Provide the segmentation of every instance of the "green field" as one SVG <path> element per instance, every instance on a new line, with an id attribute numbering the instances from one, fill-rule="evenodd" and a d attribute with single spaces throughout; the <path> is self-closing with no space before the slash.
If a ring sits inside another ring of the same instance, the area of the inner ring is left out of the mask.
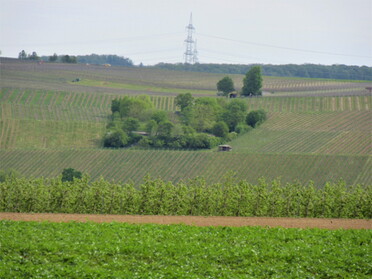
<path id="1" fill-rule="evenodd" d="M 254 183 L 262 176 L 272 179 L 279 177 L 286 182 L 292 182 L 297 179 L 304 183 L 312 180 L 321 185 L 330 180 L 336 181 L 342 177 L 350 186 L 357 183 L 372 184 L 371 148 L 372 98 L 364 88 L 372 83 L 364 82 L 316 79 L 264 77 L 264 88 L 269 92 L 262 98 L 246 98 L 248 110 L 263 109 L 268 112 L 268 120 L 261 126 L 230 142 L 234 150 L 228 154 L 209 150 L 205 151 L 137 150 L 133 148 L 122 150 L 101 150 L 102 138 L 110 112 L 111 99 L 125 95 L 149 94 L 156 108 L 172 112 L 176 110 L 174 99 L 178 92 L 198 92 L 202 95 L 214 95 L 216 83 L 223 75 L 215 74 L 169 71 L 145 68 L 111 67 L 57 64 L 37 64 L 28 62 L 6 61 L 1 63 L 0 118 L 0 169 L 14 168 L 24 175 L 53 177 L 60 174 L 63 168 L 73 167 L 89 174 L 94 180 L 102 176 L 109 180 L 141 182 L 146 174 L 174 181 L 201 176 L 212 182 L 218 181 L 230 170 L 236 172 L 236 176 Z M 232 75 L 238 89 L 241 85 L 242 75 Z M 81 78 L 81 83 L 70 82 L 77 77 Z"/>
<path id="2" fill-rule="evenodd" d="M 372 235 L 370 230 L 346 230 L 296 229 L 245 227 L 239 228 L 217 227 L 196 227 L 180 225 L 165 226 L 157 225 L 136 225 L 113 223 L 102 224 L 86 223 L 49 223 L 0 221 L 1 234 L 0 241 L 0 278 L 7 278 L 221 278 L 369 278 L 371 274 L 371 261 L 370 248 Z"/>
<path id="3" fill-rule="evenodd" d="M 144 150 L 114 150 L 92 149 L 71 149 L 67 150 L 49 149 L 36 149 L 32 150 L 16 149 L 0 150 L 0 156 L 2 160 L 2 169 L 14 168 L 26 176 L 38 176 L 54 177 L 61 174 L 63 169 L 71 167 L 89 174 L 93 180 L 102 176 L 109 180 L 113 179 L 117 181 L 141 183 L 146 175 L 157 177 L 176 182 L 185 179 L 201 176 L 205 177 L 208 182 L 218 182 L 225 176 L 227 172 L 232 171 L 236 173 L 236 178 L 245 179 L 255 184 L 260 177 L 265 177 L 270 180 L 280 177 L 283 182 L 293 182 L 297 180 L 306 183 L 311 180 L 318 185 L 323 185 L 327 181 L 338 181 L 341 177 L 349 185 L 360 183 L 371 184 L 371 175 L 372 161 L 370 155 L 330 155 L 308 154 L 266 154 L 238 152 L 225 153 L 219 152 Z"/>

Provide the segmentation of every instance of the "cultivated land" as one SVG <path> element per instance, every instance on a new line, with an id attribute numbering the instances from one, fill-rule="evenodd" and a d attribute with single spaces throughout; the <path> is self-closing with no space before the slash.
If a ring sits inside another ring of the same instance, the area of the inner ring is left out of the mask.
<path id="1" fill-rule="evenodd" d="M 371 86 L 371 82 L 289 78 L 264 77 L 265 97 L 246 99 L 248 110 L 263 108 L 268 112 L 268 119 L 262 126 L 232 141 L 233 151 L 229 153 L 222 153 L 215 150 L 200 151 L 142 150 L 129 149 L 113 150 L 102 149 L 102 138 L 110 111 L 111 100 L 121 95 L 149 94 L 156 108 L 175 112 L 174 97 L 180 93 L 189 92 L 197 96 L 215 96 L 216 82 L 225 75 L 215 74 L 169 71 L 145 68 L 107 67 L 94 65 L 41 64 L 1 59 L 0 123 L 0 169 L 14 168 L 24 175 L 37 177 L 42 176 L 50 177 L 59 175 L 64 168 L 72 167 L 87 173 L 94 179 L 104 176 L 108 180 L 141 182 L 146 174 L 175 182 L 201 175 L 211 182 L 217 182 L 229 171 L 235 171 L 238 179 L 246 179 L 254 184 L 262 175 L 270 180 L 281 176 L 282 182 L 292 182 L 296 180 L 306 183 L 311 179 L 320 186 L 327 181 L 336 181 L 341 178 L 351 185 L 359 183 L 372 184 L 371 136 L 372 116 L 371 111 L 372 99 L 365 87 Z M 232 75 L 238 89 L 244 76 Z M 79 77 L 82 82 L 71 82 Z"/>
<path id="2" fill-rule="evenodd" d="M 295 229 L 251 227 L 202 227 L 179 225 L 164 226 L 145 224 L 140 225 L 112 223 L 64 223 L 0 221 L 1 232 L 0 245 L 0 277 L 5 278 L 177 278 L 369 278 L 371 274 L 370 257 L 371 230 L 345 230 Z"/>
<path id="3" fill-rule="evenodd" d="M 100 212 L 98 208 L 117 196 L 114 188 L 99 178 L 140 184 L 146 174 L 175 182 L 202 175 L 208 182 L 222 182 L 228 170 L 236 173 L 228 179 L 244 179 L 254 184 L 262 176 L 269 180 L 279 177 L 282 182 L 300 181 L 305 184 L 312 180 L 315 187 L 322 187 L 326 181 L 336 181 L 343 178 L 348 185 L 360 184 L 372 185 L 371 132 L 371 96 L 364 88 L 372 83 L 313 79 L 297 79 L 264 77 L 265 97 L 246 99 L 249 110 L 263 108 L 268 112 L 268 120 L 260 127 L 232 141 L 233 151 L 226 153 L 215 151 L 137 150 L 133 148 L 117 150 L 103 149 L 101 140 L 110 112 L 110 101 L 118 96 L 148 94 L 156 107 L 175 112 L 174 97 L 180 93 L 189 92 L 197 96 L 215 96 L 215 83 L 225 75 L 164 71 L 155 69 L 53 64 L 41 64 L 1 59 L 0 124 L 0 169 L 14 168 L 24 176 L 51 177 L 59 175 L 64 168 L 72 167 L 89 174 L 96 182 L 81 186 L 88 195 L 82 199 L 77 184 L 54 182 L 40 190 L 40 183 L 29 187 L 22 179 L 2 184 L 2 206 L 12 205 L 16 211 L 31 212 L 44 212 L 48 205 L 62 202 L 65 209 L 93 199 L 94 212 Z M 108 276 L 126 278 L 369 278 L 371 274 L 371 220 L 275 218 L 201 217 L 193 216 L 154 216 L 0 213 L 0 278 L 108 278 Z M 323 205 L 314 209 L 331 210 L 340 213 L 351 204 L 358 212 L 362 203 L 367 214 L 370 197 L 368 187 L 337 188 L 327 183 L 324 198 L 315 198 Z M 270 203 L 273 207 L 298 209 L 294 202 L 299 198 L 295 193 L 286 198 L 281 187 L 277 189 L 286 203 Z M 141 197 L 149 202 L 139 204 L 153 210 L 152 201 L 159 207 L 161 198 L 150 199 L 144 187 Z M 249 206 L 254 203 L 233 203 L 241 198 L 241 194 L 222 204 L 222 208 Z M 298 195 L 311 201 L 312 188 L 308 187 Z M 51 197 L 50 190 L 54 187 L 61 195 L 52 200 L 39 197 Z M 259 188 L 255 200 L 257 205 L 266 194 Z M 226 198 L 231 191 L 223 185 L 219 197 Z M 96 183 L 103 183 L 109 188 L 100 193 L 103 187 L 88 188 Z M 232 75 L 237 87 L 241 86 L 242 76 Z M 130 201 L 119 198 L 120 206 L 130 206 Z M 299 184 L 285 184 L 297 193 Z M 149 190 L 158 191 L 154 184 L 148 184 Z M 299 203 L 303 207 L 312 208 L 312 204 Z M 345 204 L 346 195 L 352 201 Z M 80 77 L 82 82 L 71 82 Z"/>

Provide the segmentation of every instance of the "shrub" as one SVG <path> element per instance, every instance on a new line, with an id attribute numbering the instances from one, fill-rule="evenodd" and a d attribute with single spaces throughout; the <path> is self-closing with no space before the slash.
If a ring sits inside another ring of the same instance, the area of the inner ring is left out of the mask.
<path id="1" fill-rule="evenodd" d="M 267 116 L 265 111 L 261 109 L 260 110 L 250 111 L 246 117 L 246 123 L 253 128 L 259 125 L 267 119 Z"/>

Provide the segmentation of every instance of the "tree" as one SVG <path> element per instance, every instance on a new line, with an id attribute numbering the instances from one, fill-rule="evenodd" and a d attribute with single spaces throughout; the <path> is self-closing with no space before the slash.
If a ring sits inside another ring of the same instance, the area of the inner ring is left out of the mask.
<path id="1" fill-rule="evenodd" d="M 62 55 L 61 62 L 64 63 L 77 63 L 77 59 L 76 56 L 74 56 L 64 55 L 63 57 Z"/>
<path id="2" fill-rule="evenodd" d="M 224 96 L 226 96 L 230 93 L 234 91 L 235 91 L 233 81 L 230 77 L 226 76 L 220 80 L 217 84 L 217 90 L 224 93 Z"/>
<path id="3" fill-rule="evenodd" d="M 75 180 L 74 179 L 74 178 L 79 179 L 83 178 L 82 177 L 82 172 L 78 171 L 73 168 L 67 168 L 63 170 L 62 175 L 62 182 L 71 181 Z"/>
<path id="4" fill-rule="evenodd" d="M 180 94 L 175 98 L 175 102 L 176 106 L 180 107 L 181 111 L 181 112 L 185 110 L 184 109 L 193 105 L 194 101 L 194 99 L 191 93 L 183 93 L 185 94 Z"/>
<path id="5" fill-rule="evenodd" d="M 229 128 L 227 124 L 225 122 L 221 121 L 219 122 L 218 122 L 213 126 L 212 131 L 213 134 L 218 137 L 225 138 L 227 137 L 229 132 Z"/>
<path id="6" fill-rule="evenodd" d="M 262 82 L 261 67 L 259 66 L 254 66 L 247 72 L 245 77 L 243 81 L 242 95 L 247 96 L 254 95 L 254 96 L 258 95 L 262 95 L 262 91 L 261 90 L 262 86 Z"/>
<path id="7" fill-rule="evenodd" d="M 128 144 L 129 138 L 127 134 L 122 130 L 120 129 L 116 129 L 118 130 L 110 131 L 105 135 L 104 140 L 104 147 L 109 147 L 118 148 L 126 146 Z"/>
<path id="8" fill-rule="evenodd" d="M 111 106 L 111 110 L 113 114 L 116 112 L 120 112 L 120 99 L 118 98 L 116 98 L 112 100 Z"/>
<path id="9" fill-rule="evenodd" d="M 29 59 L 32 60 L 36 60 L 34 61 L 40 60 L 40 58 L 34 50 L 30 56 L 29 54 Z"/>
<path id="10" fill-rule="evenodd" d="M 222 120 L 227 123 L 228 126 L 230 131 L 235 131 L 236 126 L 240 123 L 243 122 L 246 116 L 247 108 L 247 104 L 242 100 L 238 99 L 234 99 L 226 105 L 225 110 L 222 114 Z"/>
<path id="11" fill-rule="evenodd" d="M 191 110 L 188 114 L 187 125 L 191 125 L 196 131 L 201 132 L 205 132 L 211 130 L 216 121 L 218 116 L 222 109 L 217 102 L 216 98 L 205 97 L 201 97 L 196 100 L 194 105 L 192 106 Z M 187 113 L 189 109 L 186 109 Z"/>
<path id="12" fill-rule="evenodd" d="M 27 55 L 25 51 L 26 50 L 22 50 L 19 54 L 18 58 L 22 60 L 23 60 L 27 59 Z"/>
<path id="13" fill-rule="evenodd" d="M 249 112 L 246 117 L 246 123 L 253 128 L 259 125 L 267 119 L 267 116 L 265 111 L 261 109 L 259 110 L 257 110 Z"/>
<path id="14" fill-rule="evenodd" d="M 130 133 L 130 132 L 138 130 L 140 126 L 140 123 L 138 119 L 130 117 L 128 117 L 123 120 L 122 128 L 126 133 Z"/>
<path id="15" fill-rule="evenodd" d="M 55 52 L 52 56 L 49 56 L 49 62 L 56 62 L 58 60 L 58 56 Z"/>

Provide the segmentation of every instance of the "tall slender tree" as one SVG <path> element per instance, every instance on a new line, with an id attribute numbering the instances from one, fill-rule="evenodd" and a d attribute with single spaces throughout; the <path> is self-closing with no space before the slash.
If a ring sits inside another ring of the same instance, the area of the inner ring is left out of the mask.
<path id="1" fill-rule="evenodd" d="M 242 95 L 247 96 L 249 96 L 254 95 L 252 96 L 262 95 L 262 80 L 261 67 L 259 66 L 253 66 L 247 73 L 243 81 Z"/>

